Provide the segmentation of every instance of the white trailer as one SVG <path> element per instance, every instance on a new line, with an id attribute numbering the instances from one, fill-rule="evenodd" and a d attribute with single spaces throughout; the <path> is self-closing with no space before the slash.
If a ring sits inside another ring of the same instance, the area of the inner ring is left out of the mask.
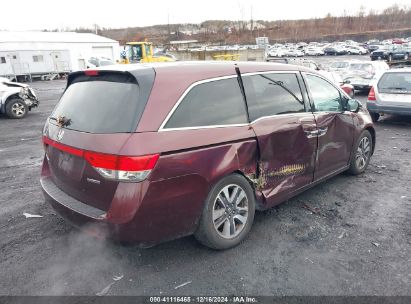
<path id="1" fill-rule="evenodd" d="M 0 76 L 14 77 L 12 75 L 18 75 L 26 77 L 63 73 L 86 69 L 88 58 L 95 57 L 105 57 L 115 62 L 120 59 L 120 47 L 117 41 L 93 34 L 87 33 L 59 32 L 4 32 L 0 31 Z"/>
<path id="2" fill-rule="evenodd" d="M 70 55 L 70 51 L 68 50 L 11 50 L 0 50 L 0 75 L 7 77 L 10 79 L 15 79 L 18 77 L 26 77 L 30 78 L 43 75 L 68 73 L 72 71 Z"/>

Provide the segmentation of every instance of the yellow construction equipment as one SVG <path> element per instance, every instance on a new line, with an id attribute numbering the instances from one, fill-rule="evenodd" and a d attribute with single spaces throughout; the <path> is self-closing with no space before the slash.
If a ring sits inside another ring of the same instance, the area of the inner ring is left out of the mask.
<path id="1" fill-rule="evenodd" d="M 166 56 L 154 56 L 153 51 L 153 46 L 151 42 L 127 42 L 121 55 L 121 63 L 125 64 L 132 63 L 160 62 L 168 62 L 175 61 L 174 59 Z"/>

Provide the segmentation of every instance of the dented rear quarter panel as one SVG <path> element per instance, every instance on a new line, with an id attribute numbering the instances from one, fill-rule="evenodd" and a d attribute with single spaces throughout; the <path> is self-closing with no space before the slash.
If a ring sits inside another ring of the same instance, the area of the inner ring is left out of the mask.
<path id="1" fill-rule="evenodd" d="M 132 214 L 133 218 L 126 225 L 121 227 L 121 234 L 125 239 L 148 243 L 153 239 L 160 240 L 168 240 L 193 233 L 195 230 L 204 207 L 205 201 L 210 190 L 220 179 L 232 173 L 237 172 L 247 177 L 255 176 L 257 163 L 257 144 L 253 130 L 248 126 L 204 129 L 165 131 L 154 133 L 139 133 L 132 135 L 123 148 L 121 154 L 127 154 L 132 150 L 144 154 L 161 153 L 161 156 L 146 182 L 140 183 L 140 188 L 147 183 L 147 189 L 140 189 L 141 199 L 136 203 L 137 195 L 121 198 L 122 203 L 117 205 L 113 203 L 112 209 L 107 215 L 123 215 Z M 111 217 L 112 222 L 116 217 Z"/>

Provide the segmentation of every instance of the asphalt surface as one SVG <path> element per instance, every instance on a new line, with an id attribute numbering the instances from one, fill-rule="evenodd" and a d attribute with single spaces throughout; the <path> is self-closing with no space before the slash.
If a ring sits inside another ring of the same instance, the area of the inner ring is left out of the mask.
<path id="1" fill-rule="evenodd" d="M 342 174 L 270 210 L 257 213 L 251 233 L 242 245 L 227 251 L 215 251 L 202 247 L 191 236 L 147 249 L 120 246 L 107 241 L 96 240 L 77 231 L 57 215 L 50 206 L 44 203 L 39 184 L 39 176 L 43 153 L 40 137 L 43 124 L 62 93 L 65 80 L 32 83 L 41 100 L 40 108 L 33 110 L 24 120 L 11 120 L 0 116 L 0 295 L 93 295 L 97 294 L 118 295 L 394 295 L 411 295 L 411 118 L 387 116 L 376 124 L 377 136 L 376 151 L 365 174 L 355 177 Z M 41 215 L 41 218 L 25 218 L 24 213 Z M 363 102 L 367 96 L 358 96 Z"/>

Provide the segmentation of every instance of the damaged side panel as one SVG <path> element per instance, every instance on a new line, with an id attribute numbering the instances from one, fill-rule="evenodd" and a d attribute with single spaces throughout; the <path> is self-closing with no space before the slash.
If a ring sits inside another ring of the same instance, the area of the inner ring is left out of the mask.
<path id="1" fill-rule="evenodd" d="M 315 157 L 317 146 L 317 137 L 313 137 L 307 136 L 306 130 L 315 127 L 315 123 L 314 116 L 310 113 L 301 113 L 294 115 L 286 115 L 266 118 L 259 121 L 252 125 L 257 137 L 259 153 L 258 158 L 257 174 L 253 181 L 256 185 L 256 189 L 261 192 L 266 201 L 266 207 L 270 207 L 282 202 L 286 199 L 295 191 L 312 182 L 313 178 L 315 163 Z"/>

